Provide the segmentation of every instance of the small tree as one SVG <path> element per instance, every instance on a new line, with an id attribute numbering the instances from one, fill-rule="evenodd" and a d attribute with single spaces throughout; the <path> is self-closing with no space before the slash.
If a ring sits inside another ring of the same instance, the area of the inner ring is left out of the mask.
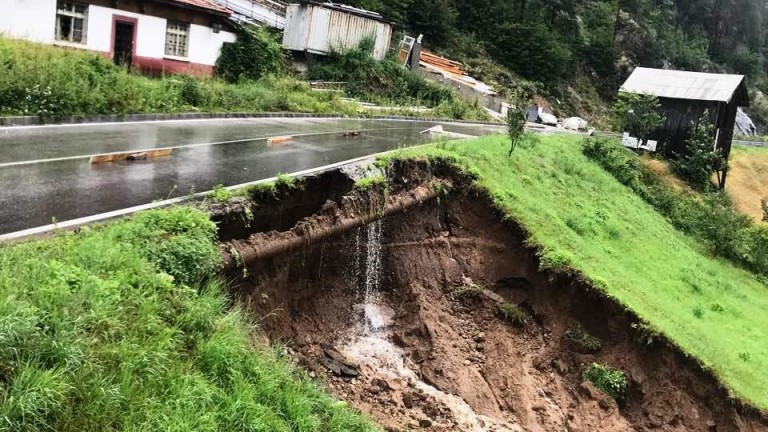
<path id="1" fill-rule="evenodd" d="M 645 144 L 651 132 L 662 124 L 664 119 L 660 112 L 661 106 L 657 97 L 649 94 L 639 94 L 624 92 L 620 92 L 617 99 L 612 108 L 614 127 L 619 131 L 627 131 L 632 137 L 637 137 L 639 141 L 639 145 Z"/>
<path id="2" fill-rule="evenodd" d="M 767 197 L 761 200 L 761 206 L 763 214 L 762 221 L 767 222 L 768 222 L 768 197 Z"/>
<path id="3" fill-rule="evenodd" d="M 689 137 L 685 143 L 685 153 L 681 155 L 675 155 L 672 165 L 674 171 L 694 187 L 701 189 L 707 189 L 711 184 L 710 180 L 713 174 L 717 174 L 718 186 L 722 191 L 724 187 L 725 175 L 728 167 L 728 163 L 721 149 L 714 149 L 714 126 L 707 120 L 709 115 L 705 112 L 701 119 L 692 127 Z"/>
<path id="4" fill-rule="evenodd" d="M 510 157 L 524 136 L 524 129 L 527 118 L 526 112 L 525 99 L 520 92 L 515 92 L 510 98 L 510 106 L 507 115 L 507 120 L 508 134 L 511 140 L 509 152 Z"/>

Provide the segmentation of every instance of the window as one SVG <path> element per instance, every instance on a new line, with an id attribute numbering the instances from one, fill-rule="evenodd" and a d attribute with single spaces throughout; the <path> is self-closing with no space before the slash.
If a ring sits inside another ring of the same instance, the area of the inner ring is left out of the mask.
<path id="1" fill-rule="evenodd" d="M 59 1 L 57 7 L 55 40 L 60 41 L 81 44 L 86 44 L 86 39 L 87 19 L 88 5 L 66 1 Z"/>
<path id="2" fill-rule="evenodd" d="M 182 57 L 187 57 L 188 49 L 189 24 L 169 20 L 167 26 L 165 54 L 169 56 Z"/>

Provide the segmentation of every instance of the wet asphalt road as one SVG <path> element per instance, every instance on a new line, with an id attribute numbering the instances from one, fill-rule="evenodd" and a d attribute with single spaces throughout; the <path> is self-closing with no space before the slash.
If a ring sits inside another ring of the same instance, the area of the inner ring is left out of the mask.
<path id="1" fill-rule="evenodd" d="M 211 189 L 217 184 L 234 185 L 270 177 L 280 173 L 290 173 L 427 141 L 430 135 L 419 133 L 440 122 L 340 119 L 226 119 L 206 120 L 0 129 L 0 185 L 0 234 L 50 224 L 54 218 L 59 221 L 74 219 Z M 89 156 L 95 154 L 148 149 L 159 147 L 177 147 L 171 156 L 152 160 L 90 165 Z M 502 128 L 476 125 L 442 123 L 446 131 L 475 135 L 502 132 Z M 267 145 L 267 137 L 293 134 L 293 141 L 278 145 Z M 345 131 L 362 131 L 359 137 L 343 137 Z"/>

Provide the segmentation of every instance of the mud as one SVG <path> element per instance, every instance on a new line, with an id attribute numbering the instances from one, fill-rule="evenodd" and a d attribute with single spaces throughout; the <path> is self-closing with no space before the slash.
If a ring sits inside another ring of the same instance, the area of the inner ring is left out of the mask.
<path id="1" fill-rule="evenodd" d="M 666 342 L 638 331 L 637 318 L 576 279 L 540 273 L 534 252 L 524 247 L 524 231 L 504 221 L 484 197 L 473 192 L 466 179 L 444 168 L 409 165 L 391 170 L 389 190 L 369 191 L 356 199 L 372 199 L 370 194 L 398 195 L 439 179 L 456 187 L 448 194 L 403 213 L 290 252 L 262 260 L 229 275 L 238 281 L 236 290 L 271 341 L 286 342 L 292 356 L 333 393 L 372 417 L 388 430 L 487 431 L 768 431 L 767 423 L 760 414 L 733 401 L 709 374 Z M 625 370 L 630 382 L 625 398 L 617 402 L 581 378 L 584 368 L 594 362 Z M 343 374 L 329 369 L 329 346 L 339 353 L 341 362 L 354 367 L 356 374 Z M 524 313 L 521 320 L 510 320 L 499 308 L 509 303 Z M 304 226 L 328 222 L 319 216 L 302 220 Z M 257 242 L 267 234 L 261 231 L 247 241 Z"/>

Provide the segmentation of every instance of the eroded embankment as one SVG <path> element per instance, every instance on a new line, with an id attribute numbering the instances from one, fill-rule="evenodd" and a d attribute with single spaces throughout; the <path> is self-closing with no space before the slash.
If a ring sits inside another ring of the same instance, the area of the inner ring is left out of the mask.
<path id="1" fill-rule="evenodd" d="M 634 430 L 767 431 L 766 422 L 756 413 L 735 403 L 711 376 L 665 341 L 643 332 L 636 317 L 575 278 L 541 273 L 534 252 L 524 245 L 525 232 L 513 224 L 505 223 L 486 197 L 470 188 L 468 180 L 447 166 L 410 163 L 397 163 L 388 170 L 387 181 L 357 190 L 337 173 L 307 182 L 305 192 L 280 191 L 252 212 L 250 235 L 246 226 L 223 228 L 229 241 L 223 246 L 237 290 L 269 339 L 287 343 L 293 356 L 333 392 L 393 431 L 417 426 L 439 430 L 616 431 Z M 625 396 L 618 403 L 581 378 L 586 366 L 594 362 L 624 370 L 630 382 Z M 277 213 L 259 210 L 279 201 L 283 207 Z M 284 221 L 271 226 L 266 220 Z"/>

